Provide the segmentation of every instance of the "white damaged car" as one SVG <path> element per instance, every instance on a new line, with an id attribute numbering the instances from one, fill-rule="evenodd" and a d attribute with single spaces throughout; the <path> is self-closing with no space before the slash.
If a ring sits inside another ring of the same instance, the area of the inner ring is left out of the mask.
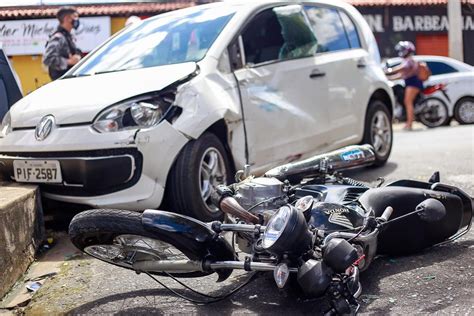
<path id="1" fill-rule="evenodd" d="M 352 144 L 371 143 L 376 149 L 377 162 L 380 166 L 389 158 L 392 144 L 391 118 L 394 101 L 388 82 L 379 66 L 380 58 L 373 34 L 361 15 L 351 6 L 342 2 L 323 0 L 306 2 L 284 1 L 227 2 L 198 6 L 153 17 L 126 28 L 90 54 L 60 79 L 37 90 L 16 103 L 5 117 L 0 128 L 0 174 L 17 182 L 39 183 L 45 197 L 60 201 L 102 207 L 140 210 L 159 207 L 164 201 L 169 209 L 205 220 L 218 219 L 222 214 L 211 204 L 210 195 L 216 184 L 233 181 L 233 173 L 248 163 L 256 174 L 277 165 Z"/>

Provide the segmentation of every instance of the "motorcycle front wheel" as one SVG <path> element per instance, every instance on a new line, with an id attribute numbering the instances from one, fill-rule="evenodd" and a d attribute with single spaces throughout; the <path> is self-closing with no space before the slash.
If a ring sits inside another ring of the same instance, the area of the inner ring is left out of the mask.
<path id="1" fill-rule="evenodd" d="M 75 216 L 71 222 L 69 228 L 69 235 L 72 242 L 76 247 L 85 253 L 95 258 L 110 264 L 127 269 L 134 270 L 133 264 L 140 261 L 198 260 L 198 258 L 192 252 L 177 244 L 171 241 L 167 242 L 157 239 L 153 233 L 145 230 L 142 224 L 142 214 L 138 212 L 121 210 L 96 209 L 83 212 Z M 176 277 L 198 277 L 211 274 L 207 272 L 188 272 L 184 273 L 170 270 L 162 273 L 149 272 L 152 274 L 161 275 L 171 274 Z"/>

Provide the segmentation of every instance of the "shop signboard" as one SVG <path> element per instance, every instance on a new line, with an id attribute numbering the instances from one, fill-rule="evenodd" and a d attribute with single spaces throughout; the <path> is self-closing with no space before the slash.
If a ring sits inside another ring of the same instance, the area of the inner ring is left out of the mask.
<path id="1" fill-rule="evenodd" d="M 44 53 L 46 43 L 50 35 L 54 32 L 58 25 L 57 19 L 33 19 L 31 20 L 22 20 L 0 21 L 0 43 L 3 47 L 4 52 L 9 56 L 20 55 L 40 55 Z M 109 38 L 111 34 L 111 24 L 110 17 L 80 17 L 81 24 L 78 30 L 72 31 L 75 38 L 77 47 L 84 52 L 89 52 Z"/>
<path id="2" fill-rule="evenodd" d="M 423 39 L 425 44 L 428 41 L 432 41 L 433 45 L 442 45 L 447 46 L 440 50 L 448 51 L 448 39 L 449 23 L 446 6 L 416 6 L 414 5 L 409 7 L 405 6 L 389 6 L 369 7 L 361 6 L 357 7 L 368 23 L 376 38 L 382 57 L 391 57 L 396 55 L 393 48 L 399 40 L 409 40 L 416 44 Z M 474 64 L 474 6 L 470 5 L 462 5 L 462 12 L 463 43 L 464 57 L 464 61 L 470 64 Z"/>

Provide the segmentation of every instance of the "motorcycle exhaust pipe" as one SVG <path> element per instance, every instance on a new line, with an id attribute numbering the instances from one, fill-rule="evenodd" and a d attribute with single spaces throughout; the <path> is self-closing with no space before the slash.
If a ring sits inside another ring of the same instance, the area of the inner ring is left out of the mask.
<path id="1" fill-rule="evenodd" d="M 203 267 L 203 261 L 181 260 L 161 260 L 159 261 L 143 261 L 135 262 L 133 265 L 134 270 L 138 271 L 155 272 L 172 272 L 176 273 L 191 272 L 201 272 L 205 271 Z"/>
<path id="2" fill-rule="evenodd" d="M 231 261 L 219 261 L 208 264 L 212 270 L 223 269 L 237 269 L 249 271 L 274 271 L 277 267 L 277 265 L 267 263 L 257 262 L 232 261 Z M 298 268 L 288 268 L 289 272 L 294 272 L 292 273 L 298 272 Z"/>
<path id="3" fill-rule="evenodd" d="M 142 261 L 134 263 L 133 266 L 134 270 L 138 271 L 155 272 L 182 273 L 195 272 L 202 272 L 211 270 L 228 269 L 236 269 L 250 271 L 274 271 L 277 267 L 276 265 L 267 263 L 257 262 L 233 261 L 222 261 L 210 262 L 186 260 L 162 260 L 160 261 Z M 298 272 L 298 268 L 288 268 L 289 272 Z"/>
<path id="4" fill-rule="evenodd" d="M 373 147 L 367 144 L 366 145 L 354 146 L 348 146 L 341 149 L 324 154 L 318 155 L 298 162 L 286 164 L 272 169 L 265 173 L 265 177 L 274 177 L 281 181 L 288 180 L 293 183 L 299 182 L 304 178 L 325 175 L 333 172 L 372 165 L 375 160 L 375 155 Z"/>

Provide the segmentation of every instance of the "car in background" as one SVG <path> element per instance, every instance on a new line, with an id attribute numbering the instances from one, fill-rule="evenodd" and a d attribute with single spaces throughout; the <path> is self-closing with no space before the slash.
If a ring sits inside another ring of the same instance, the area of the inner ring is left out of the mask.
<path id="1" fill-rule="evenodd" d="M 61 78 L 38 89 L 13 106 L 3 123 L 4 132 L 0 137 L 0 172 L 15 181 L 39 183 L 45 196 L 58 201 L 101 207 L 140 210 L 160 207 L 209 221 L 220 218 L 223 214 L 212 204 L 211 195 L 216 185 L 233 182 L 235 171 L 251 164 L 253 173 L 258 175 L 274 166 L 353 144 L 368 143 L 374 145 L 377 165 L 383 165 L 389 157 L 392 145 L 391 119 L 394 101 L 392 90 L 380 66 L 380 57 L 374 36 L 361 14 L 353 7 L 342 1 L 264 1 L 218 2 L 166 13 L 132 24 L 91 53 Z"/>
<path id="2" fill-rule="evenodd" d="M 22 92 L 20 86 L 19 80 L 10 63 L 8 57 L 4 53 L 0 44 L 0 122 L 2 121 L 4 116 L 9 110 L 12 105 L 22 98 Z"/>
<path id="3" fill-rule="evenodd" d="M 430 69 L 432 74 L 428 80 L 424 84 L 425 86 L 435 86 L 439 84 L 446 85 L 445 89 L 445 93 L 439 92 L 433 95 L 437 98 L 441 99 L 446 105 L 450 118 L 454 118 L 461 124 L 470 124 L 474 123 L 474 67 L 454 59 L 448 57 L 424 55 L 417 55 L 413 58 L 419 62 L 425 62 Z M 387 68 L 401 64 L 401 58 L 396 57 L 386 60 L 383 66 Z M 449 123 L 450 119 L 445 123 Z"/>

